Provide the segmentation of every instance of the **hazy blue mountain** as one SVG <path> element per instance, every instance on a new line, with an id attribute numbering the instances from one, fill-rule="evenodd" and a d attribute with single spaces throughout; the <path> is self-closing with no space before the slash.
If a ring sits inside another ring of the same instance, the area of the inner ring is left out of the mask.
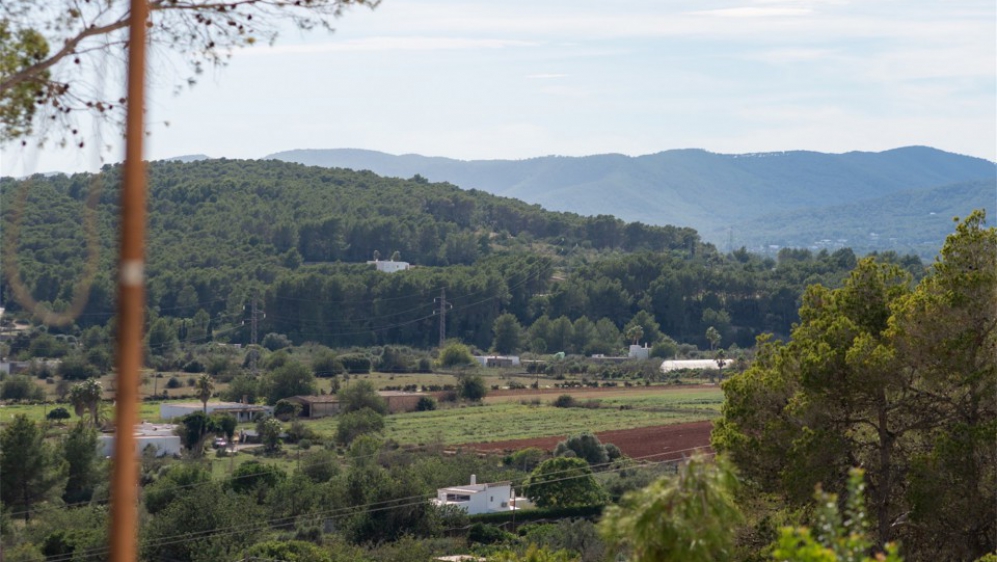
<path id="1" fill-rule="evenodd" d="M 997 193 L 997 181 L 978 180 L 919 190 L 907 190 L 880 197 L 848 204 L 774 213 L 736 224 L 727 233 L 715 232 L 713 238 L 729 236 L 734 247 L 746 246 L 757 251 L 777 251 L 772 246 L 787 246 L 835 249 L 848 246 L 860 253 L 889 250 L 917 254 L 929 258 L 937 253 L 941 241 L 953 231 L 953 217 L 965 218 L 973 208 L 987 208 L 992 223 Z"/>
<path id="2" fill-rule="evenodd" d="M 722 244 L 726 242 L 728 229 L 767 215 L 787 211 L 810 212 L 819 207 L 845 205 L 907 191 L 976 180 L 995 181 L 995 166 L 992 162 L 924 147 L 907 147 L 877 153 L 857 152 L 834 154 L 800 151 L 738 155 L 717 154 L 695 149 L 673 150 L 637 157 L 614 154 L 579 157 L 545 157 L 522 160 L 488 160 L 466 161 L 410 154 L 398 156 L 358 149 L 296 150 L 272 154 L 269 158 L 320 166 L 370 170 L 381 175 L 407 178 L 419 174 L 433 181 L 447 181 L 467 189 L 473 188 L 542 205 L 546 209 L 575 212 L 584 215 L 611 214 L 628 221 L 689 226 L 698 229 L 706 239 Z M 977 206 L 993 206 L 994 197 L 988 197 Z M 752 225 L 765 230 L 766 221 Z M 881 220 L 899 220 L 903 218 L 883 216 Z"/>
<path id="3" fill-rule="evenodd" d="M 211 159 L 211 157 L 204 154 L 194 154 L 190 155 L 183 155 L 164 159 L 165 161 L 174 162 L 178 162 L 187 163 Z"/>

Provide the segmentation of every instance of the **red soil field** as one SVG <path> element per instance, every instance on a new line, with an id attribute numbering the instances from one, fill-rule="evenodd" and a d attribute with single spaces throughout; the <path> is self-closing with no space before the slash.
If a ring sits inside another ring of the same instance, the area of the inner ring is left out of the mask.
<path id="1" fill-rule="evenodd" d="M 632 458 L 653 461 L 678 460 L 691 455 L 697 450 L 708 453 L 712 451 L 710 447 L 709 440 L 712 422 L 704 421 L 689 423 L 600 432 L 596 434 L 601 442 L 615 444 L 626 455 Z M 553 449 L 559 441 L 563 440 L 568 436 L 554 436 L 541 438 L 491 442 L 464 445 L 460 447 L 485 452 L 511 452 L 530 447 L 536 447 L 549 451 Z"/>

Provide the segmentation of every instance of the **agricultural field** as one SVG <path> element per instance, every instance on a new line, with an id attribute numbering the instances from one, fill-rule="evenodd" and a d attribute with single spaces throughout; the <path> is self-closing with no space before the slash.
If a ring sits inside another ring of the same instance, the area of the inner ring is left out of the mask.
<path id="1" fill-rule="evenodd" d="M 22 414 L 34 421 L 45 421 L 47 413 L 58 407 L 62 407 L 69 411 L 73 416 L 70 420 L 66 420 L 67 424 L 76 422 L 77 419 L 70 404 L 0 404 L 0 426 L 7 424 L 16 414 Z M 140 420 L 151 422 L 159 422 L 159 402 L 144 402 L 140 404 L 139 414 Z M 108 419 L 113 419 L 113 404 L 106 402 L 102 404 L 101 414 Z"/>
<path id="2" fill-rule="evenodd" d="M 540 399 L 525 392 L 516 400 L 505 400 L 477 405 L 444 406 L 435 411 L 390 415 L 386 421 L 385 436 L 403 444 L 421 445 L 438 444 L 449 446 L 490 441 L 499 441 L 564 435 L 589 431 L 595 432 L 674 424 L 708 420 L 718 415 L 723 396 L 718 387 L 687 389 L 671 387 L 651 387 L 637 390 L 607 390 L 577 389 L 583 401 L 599 396 L 599 407 L 556 408 L 549 404 L 558 394 L 546 395 Z M 336 418 L 322 418 L 306 424 L 324 437 L 331 438 L 336 428 Z"/>

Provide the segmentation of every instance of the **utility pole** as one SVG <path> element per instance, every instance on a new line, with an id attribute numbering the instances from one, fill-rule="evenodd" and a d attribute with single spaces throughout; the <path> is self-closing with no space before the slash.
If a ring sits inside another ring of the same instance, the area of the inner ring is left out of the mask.
<path id="1" fill-rule="evenodd" d="M 256 347 L 258 343 L 258 333 L 259 321 L 261 314 L 258 304 L 258 300 L 259 294 L 258 290 L 254 290 L 252 300 L 250 319 L 251 328 L 250 341 L 250 368 L 252 373 L 256 374 L 257 370 L 258 356 L 258 351 Z"/>
<path id="2" fill-rule="evenodd" d="M 446 302 L 445 288 L 441 288 L 441 296 L 434 299 L 434 301 L 439 303 L 439 310 L 434 312 L 434 314 L 438 314 L 440 318 L 439 331 L 439 345 L 441 349 L 444 345 L 446 337 L 446 312 L 448 308 L 453 306 Z"/>
<path id="3" fill-rule="evenodd" d="M 258 316 L 259 312 L 258 305 L 258 292 L 254 291 L 252 302 L 251 315 L 251 345 L 255 346 L 258 342 Z"/>

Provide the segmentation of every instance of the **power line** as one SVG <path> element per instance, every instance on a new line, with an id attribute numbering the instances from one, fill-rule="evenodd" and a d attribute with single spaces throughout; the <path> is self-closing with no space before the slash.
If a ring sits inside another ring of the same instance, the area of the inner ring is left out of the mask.
<path id="1" fill-rule="evenodd" d="M 274 526 L 302 520 L 313 520 L 320 517 L 324 519 L 340 519 L 362 514 L 423 505 L 434 496 L 425 494 L 404 497 L 353 506 L 347 506 L 297 515 L 275 518 L 258 523 L 250 523 L 190 533 L 181 533 L 166 536 L 147 542 L 144 546 L 160 547 L 205 538 L 226 536 L 246 532 L 261 531 Z M 682 462 L 685 458 L 680 459 L 670 459 L 659 461 L 652 461 L 638 467 L 623 466 L 596 473 L 590 472 L 543 481 L 544 484 L 561 482 L 603 474 L 615 473 L 636 468 L 648 468 L 663 464 L 672 464 Z M 108 547 L 95 547 L 69 554 L 41 559 L 47 562 L 67 562 L 77 557 L 88 558 L 106 553 Z M 637 457 L 630 460 L 644 460 L 654 457 L 700 451 L 703 448 L 689 448 L 681 450 L 670 451 Z M 612 462 L 591 465 L 590 468 L 609 466 Z M 568 469 L 551 473 L 553 475 L 568 473 L 574 469 Z M 520 486 L 526 483 L 527 477 L 518 481 Z M 702 453 L 705 458 L 716 454 L 712 453 Z M 397 501 L 399 505 L 389 505 Z"/>

